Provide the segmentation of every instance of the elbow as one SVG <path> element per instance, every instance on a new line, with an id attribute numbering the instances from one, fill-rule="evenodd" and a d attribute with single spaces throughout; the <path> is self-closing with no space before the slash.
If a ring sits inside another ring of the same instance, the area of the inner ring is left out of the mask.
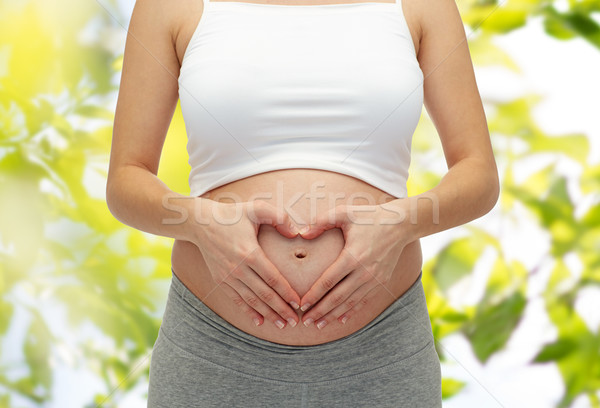
<path id="1" fill-rule="evenodd" d="M 107 207 L 109 211 L 115 219 L 121 221 L 118 210 L 120 207 L 115 180 L 113 176 L 112 178 L 109 171 L 109 176 L 107 179 L 105 193 L 105 199 Z"/>
<path id="2" fill-rule="evenodd" d="M 492 210 L 498 202 L 500 194 L 500 184 L 498 171 L 496 166 L 494 162 L 490 170 L 486 174 L 486 181 L 485 196 L 483 200 L 481 201 L 485 203 L 484 210 L 484 214 L 486 214 Z"/>
<path id="3" fill-rule="evenodd" d="M 109 211 L 113 216 L 113 217 L 117 218 L 114 210 L 115 208 L 114 197 L 112 193 L 111 182 L 107 180 L 105 192 L 105 199 L 107 207 Z"/>
<path id="4" fill-rule="evenodd" d="M 127 167 L 122 165 L 119 166 L 111 165 L 108 170 L 105 193 L 105 199 L 108 210 L 112 214 L 114 218 L 123 223 L 127 205 L 126 198 L 124 194 L 127 190 L 128 180 L 132 179 L 132 175 Z"/>
<path id="5" fill-rule="evenodd" d="M 472 195 L 470 196 L 472 201 L 475 218 L 478 218 L 487 214 L 495 207 L 499 199 L 500 193 L 500 184 L 498 170 L 494 159 L 482 159 L 478 157 L 464 162 L 469 163 L 465 175 L 465 182 Z"/>

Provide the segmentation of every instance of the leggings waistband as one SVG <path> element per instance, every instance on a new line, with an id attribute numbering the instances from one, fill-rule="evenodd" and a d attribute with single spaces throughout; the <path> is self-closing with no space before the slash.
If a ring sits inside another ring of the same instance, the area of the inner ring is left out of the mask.
<path id="1" fill-rule="evenodd" d="M 406 359 L 433 345 L 433 337 L 421 278 L 422 271 L 412 286 L 380 314 L 364 327 L 345 337 L 322 344 L 303 346 L 281 344 L 262 339 L 247 333 L 230 324 L 207 306 L 198 298 L 173 274 L 161 330 L 161 334 L 191 355 L 221 366 L 239 370 L 244 366 L 250 376 L 262 366 L 267 367 L 273 377 L 279 379 L 310 381 L 316 371 L 322 374 L 328 365 L 332 366 L 331 376 L 340 375 L 347 376 Z"/>

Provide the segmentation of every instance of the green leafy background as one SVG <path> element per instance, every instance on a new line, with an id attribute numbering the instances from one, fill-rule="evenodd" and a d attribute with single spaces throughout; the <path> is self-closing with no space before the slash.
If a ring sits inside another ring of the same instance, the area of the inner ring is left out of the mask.
<path id="1" fill-rule="evenodd" d="M 0 1 L 0 337 L 0 407 L 50 406 L 67 387 L 57 385 L 60 370 L 75 372 L 67 386 L 91 407 L 126 406 L 130 394 L 144 394 L 148 372 L 148 357 L 157 335 L 169 281 L 171 239 L 139 232 L 115 220 L 106 207 L 104 193 L 113 121 L 128 14 L 116 0 Z M 538 264 L 506 254 L 504 241 L 482 221 L 454 229 L 433 256 L 426 257 L 423 279 L 438 353 L 443 364 L 453 364 L 452 350 L 442 344 L 447 336 L 463 335 L 480 365 L 505 350 L 529 303 L 541 301 L 556 334 L 555 340 L 543 344 L 528 364 L 558 370 L 564 383 L 564 392 L 556 407 L 570 407 L 576 401 L 600 408 L 600 329 L 588 327 L 573 305 L 581 291 L 600 284 L 600 165 L 591 160 L 588 134 L 545 134 L 531 113 L 544 98 L 534 94 L 503 101 L 484 101 L 502 183 L 501 199 L 493 212 L 506 225 L 522 222 L 533 224 L 548 241 L 547 251 Z M 600 49 L 599 1 L 465 0 L 457 3 L 469 34 L 469 44 L 476 68 L 496 66 L 518 73 L 520 68 L 493 40 L 528 24 L 532 18 L 541 19 L 547 35 L 563 41 L 581 39 Z M 436 185 L 444 171 L 422 164 L 443 158 L 435 129 L 424 111 L 414 141 L 409 194 L 416 194 Z M 171 124 L 158 175 L 172 190 L 189 195 L 185 130 L 179 106 Z M 453 288 L 471 279 L 476 268 L 486 277 L 481 299 L 473 304 L 458 306 L 450 300 Z M 465 389 L 465 379 L 443 376 L 444 400 L 456 399 Z M 532 277 L 543 270 L 550 271 L 542 291 L 532 296 L 527 289 Z M 538 159 L 546 164 L 523 179 L 517 177 L 520 163 Z M 556 169 L 564 159 L 576 163 L 582 171 L 570 178 Z M 582 210 L 572 192 L 574 187 L 593 202 Z M 574 258 L 581 267 L 574 271 Z"/>

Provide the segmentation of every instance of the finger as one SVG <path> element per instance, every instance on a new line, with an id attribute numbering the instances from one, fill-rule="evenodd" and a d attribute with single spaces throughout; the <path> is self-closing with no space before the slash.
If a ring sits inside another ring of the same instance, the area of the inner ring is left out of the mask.
<path id="1" fill-rule="evenodd" d="M 281 298 L 295 309 L 299 308 L 300 301 L 300 297 L 274 265 L 268 258 L 260 246 L 248 256 L 246 262 L 248 266 L 252 268 L 257 275 L 261 277 L 263 281 L 277 293 Z M 293 313 L 292 309 L 288 308 L 289 312 Z"/>
<path id="2" fill-rule="evenodd" d="M 347 247 L 344 247 L 337 258 L 323 273 L 315 282 L 301 300 L 301 310 L 306 311 L 310 306 L 315 304 L 340 281 L 357 267 L 358 264 L 355 257 L 348 252 Z"/>
<path id="3" fill-rule="evenodd" d="M 298 322 L 298 316 L 282 298 L 257 275 L 254 271 L 250 271 L 251 273 L 244 277 L 243 282 L 254 294 L 274 311 L 278 315 L 278 319 L 282 318 L 286 321 L 294 328 Z"/>
<path id="4" fill-rule="evenodd" d="M 301 234 L 302 238 L 307 239 L 313 239 L 328 230 L 335 228 L 342 228 L 347 219 L 347 214 L 345 210 L 345 206 L 340 205 L 330 209 L 330 210 L 316 217 L 315 222 L 311 225 L 309 229 Z"/>
<path id="5" fill-rule="evenodd" d="M 368 293 L 357 302 L 354 307 L 342 314 L 338 317 L 338 321 L 345 324 L 348 320 L 350 318 L 360 311 L 363 308 L 370 303 L 376 296 L 378 291 L 381 287 L 381 285 L 377 283 L 373 287 L 369 289 Z"/>
<path id="6" fill-rule="evenodd" d="M 355 273 L 352 273 L 341 281 L 329 292 L 312 308 L 302 317 L 304 325 L 308 327 L 312 323 L 314 322 L 317 328 L 322 329 L 332 318 L 327 318 L 330 313 L 349 299 L 353 293 L 360 289 L 360 287 L 364 286 L 364 282 L 360 282 Z"/>
<path id="7" fill-rule="evenodd" d="M 366 281 L 357 275 L 360 274 L 353 273 L 343 280 L 314 307 L 302 317 L 304 322 L 313 321 L 317 328 L 322 328 L 327 324 L 335 320 L 341 315 L 355 306 L 377 283 L 372 281 Z"/>
<path id="8" fill-rule="evenodd" d="M 297 236 L 299 231 L 296 227 L 295 223 L 291 222 L 289 215 L 284 211 L 279 209 L 275 206 L 260 200 L 255 200 L 248 203 L 248 216 L 255 224 L 264 224 L 273 226 L 280 234 L 288 238 L 293 238 Z"/>
<path id="9" fill-rule="evenodd" d="M 336 320 L 344 324 L 346 323 L 350 316 L 350 310 L 354 313 L 364 307 L 365 303 L 369 303 L 369 293 L 380 284 L 372 281 L 363 285 L 356 291 L 343 303 L 322 318 L 314 323 L 318 326 L 322 320 L 326 320 L 327 323 L 332 322 Z"/>
<path id="10" fill-rule="evenodd" d="M 252 291 L 245 283 L 238 279 L 227 283 L 242 297 L 242 298 L 247 305 L 262 315 L 266 319 L 274 323 L 278 328 L 283 329 L 286 325 L 284 320 L 259 298 L 259 296 Z"/>
<path id="11" fill-rule="evenodd" d="M 234 303 L 250 316 L 256 326 L 260 326 L 264 321 L 263 316 L 254 309 L 250 307 L 238 292 L 227 284 L 220 286 L 233 301 Z"/>

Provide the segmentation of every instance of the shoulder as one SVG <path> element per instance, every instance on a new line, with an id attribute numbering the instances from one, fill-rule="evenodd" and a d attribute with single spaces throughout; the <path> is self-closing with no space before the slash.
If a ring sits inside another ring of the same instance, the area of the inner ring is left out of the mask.
<path id="1" fill-rule="evenodd" d="M 419 48 L 417 57 L 425 75 L 447 56 L 455 51 L 458 46 L 467 46 L 465 28 L 455 0 L 429 0 L 425 2 L 421 0 L 402 0 L 407 14 L 412 18 L 418 37 Z"/>
<path id="2" fill-rule="evenodd" d="M 134 37 L 142 36 L 148 41 L 154 43 L 147 46 L 152 46 L 159 42 L 164 44 L 163 48 L 168 47 L 180 65 L 183 54 L 192 32 L 203 12 L 203 0 L 179 0 L 175 2 L 166 0 L 136 0 L 131 19 L 129 31 Z"/>
<path id="3" fill-rule="evenodd" d="M 136 0 L 133 10 L 130 23 L 130 33 L 135 35 L 134 31 L 153 31 L 161 36 L 168 35 L 174 42 L 187 15 L 197 7 L 196 4 L 200 4 L 200 10 L 202 7 L 202 0 L 198 1 L 190 0 L 179 0 L 175 2 L 164 0 Z"/>
<path id="4" fill-rule="evenodd" d="M 420 50 L 423 46 L 427 47 L 427 42 L 447 36 L 456 38 L 464 36 L 464 29 L 461 17 L 455 0 L 430 0 L 426 1 L 418 0 L 402 0 L 402 6 L 408 23 L 415 36 L 418 40 Z"/>

